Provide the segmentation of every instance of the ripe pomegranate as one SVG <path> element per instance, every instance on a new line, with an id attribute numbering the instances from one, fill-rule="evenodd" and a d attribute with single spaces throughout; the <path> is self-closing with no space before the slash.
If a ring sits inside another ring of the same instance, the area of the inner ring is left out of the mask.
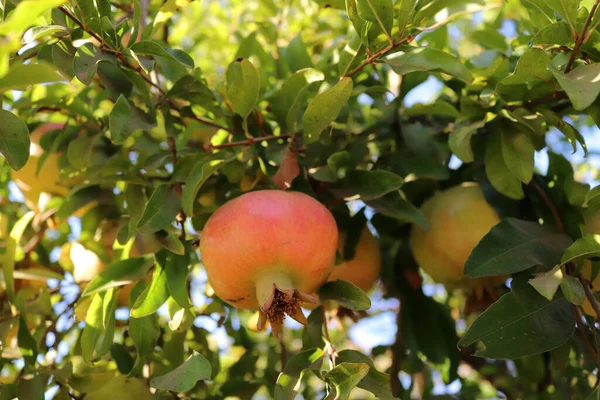
<path id="1" fill-rule="evenodd" d="M 378 242 L 369 229 L 365 227 L 362 232 L 355 250 L 354 257 L 336 266 L 327 281 L 344 280 L 350 282 L 366 292 L 370 291 L 378 279 L 382 260 Z M 346 236 L 345 234 L 341 233 L 338 245 L 338 250 L 343 254 Z"/>
<path id="2" fill-rule="evenodd" d="M 381 267 L 382 260 L 378 242 L 366 226 L 362 232 L 356 247 L 354 256 L 352 259 L 335 266 L 333 271 L 327 280 L 329 282 L 339 280 L 351 282 L 365 292 L 369 292 L 377 281 Z M 338 250 L 343 256 L 346 238 L 346 233 L 339 233 Z M 309 310 L 313 310 L 317 308 L 319 304 L 308 304 L 303 307 Z M 332 302 L 326 302 L 325 307 L 328 309 L 335 308 Z M 318 300 L 318 295 L 315 295 Z"/>
<path id="3" fill-rule="evenodd" d="M 228 303 L 238 308 L 260 310 L 258 329 L 262 328 L 267 320 L 272 324 L 274 336 L 278 336 L 286 314 L 306 326 L 306 320 L 299 306 L 299 302 L 316 302 L 315 296 L 310 295 L 324 283 L 334 267 L 336 249 L 338 241 L 338 230 L 333 216 L 322 204 L 309 196 L 301 193 L 272 190 L 248 192 L 230 201 L 217 210 L 207 221 L 201 236 L 200 251 L 210 284 L 218 296 Z"/>
<path id="4" fill-rule="evenodd" d="M 424 230 L 416 224 L 412 226 L 410 237 L 410 247 L 415 258 L 420 267 L 437 282 L 446 285 L 449 289 L 464 288 L 475 290 L 483 296 L 483 289 L 489 290 L 496 283 L 506 278 L 502 277 L 468 279 L 463 272 L 465 263 L 473 250 L 479 242 L 500 220 L 498 214 L 487 202 L 479 185 L 475 183 L 465 183 L 436 194 L 425 202 L 421 209 L 428 223 L 428 229 Z"/>

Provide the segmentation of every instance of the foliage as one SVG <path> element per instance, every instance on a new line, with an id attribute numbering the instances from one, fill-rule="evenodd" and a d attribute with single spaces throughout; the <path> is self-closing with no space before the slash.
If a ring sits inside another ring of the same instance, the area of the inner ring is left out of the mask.
<path id="1" fill-rule="evenodd" d="M 581 162 L 596 138 L 600 121 L 600 14 L 597 0 L 458 0 L 198 0 L 0 0 L 0 154 L 0 247 L 3 278 L 0 283 L 0 399 L 189 398 L 380 398 L 431 398 L 459 393 L 460 398 L 593 398 L 599 368 L 597 315 L 582 317 L 580 305 L 586 301 L 600 311 L 590 283 L 598 271 L 600 228 L 583 233 L 582 226 L 598 212 L 600 190 L 589 186 L 597 175 L 593 164 Z M 219 206 L 245 192 L 268 188 L 301 191 L 318 199 L 332 211 L 347 240 L 343 254 L 351 255 L 366 221 L 377 234 L 384 262 L 380 282 L 370 297 L 344 280 L 325 284 L 318 293 L 326 303 L 310 312 L 305 329 L 288 322 L 280 341 L 254 328 L 252 311 L 234 309 L 212 294 L 196 247 L 205 222 Z M 497 292 L 472 292 L 443 287 L 420 275 L 408 245 L 411 224 L 428 227 L 419 206 L 437 191 L 475 180 L 502 219 L 480 242 L 465 264 L 465 274 L 472 278 L 513 275 Z M 46 162 L 57 162 L 61 173 L 53 183 L 68 188 L 70 193 L 31 199 L 13 177 L 29 161 L 44 170 Z M 74 270 L 91 259 L 97 263 L 90 282 L 75 282 Z M 47 131 L 36 144 L 31 133 L 49 121 L 63 127 Z M 378 343 L 364 337 L 367 328 L 375 327 Z M 585 262 L 592 266 L 593 277 L 578 274 Z M 535 160 L 547 154 L 548 171 Z M 34 146 L 40 146 L 44 154 L 33 157 Z"/>

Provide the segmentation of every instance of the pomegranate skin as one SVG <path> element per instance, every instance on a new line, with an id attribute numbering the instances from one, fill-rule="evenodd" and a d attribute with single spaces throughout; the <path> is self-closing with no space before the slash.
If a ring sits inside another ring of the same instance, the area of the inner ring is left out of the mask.
<path id="1" fill-rule="evenodd" d="M 356 248 L 354 257 L 336 266 L 327 281 L 334 281 L 339 279 L 351 282 L 365 292 L 370 291 L 378 279 L 382 260 L 378 241 L 369 230 L 366 226 L 362 232 Z M 343 254 L 345 242 L 345 234 L 341 234 L 338 246 L 338 250 Z"/>
<path id="2" fill-rule="evenodd" d="M 230 201 L 217 210 L 206 223 L 200 241 L 200 251 L 210 284 L 221 299 L 238 308 L 257 309 L 262 306 L 257 299 L 257 286 L 264 286 L 271 276 L 275 278 L 272 283 L 278 285 L 280 277 L 285 277 L 298 292 L 313 293 L 324 283 L 334 267 L 338 236 L 338 231 L 334 218 L 326 207 L 311 197 L 302 193 L 276 190 L 264 190 L 246 193 Z"/>

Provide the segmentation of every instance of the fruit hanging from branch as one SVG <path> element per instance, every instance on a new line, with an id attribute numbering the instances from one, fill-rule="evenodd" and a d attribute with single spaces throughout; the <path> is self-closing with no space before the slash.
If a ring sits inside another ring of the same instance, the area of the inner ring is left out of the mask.
<path id="1" fill-rule="evenodd" d="M 356 246 L 354 257 L 336 266 L 327 281 L 344 280 L 352 283 L 365 292 L 369 292 L 373 287 L 378 279 L 381 266 L 381 255 L 378 241 L 366 226 L 362 231 L 358 242 Z M 340 239 L 338 245 L 338 250 L 343 254 L 346 238 L 346 234 L 340 232 Z"/>
<path id="2" fill-rule="evenodd" d="M 214 213 L 205 225 L 200 242 L 200 251 L 210 284 L 221 299 L 238 308 L 259 310 L 260 314 L 258 325 L 259 329 L 268 321 L 272 324 L 274 336 L 278 336 L 286 314 L 306 326 L 306 320 L 300 308 L 300 302 L 315 302 L 314 292 L 325 282 L 334 267 L 338 236 L 338 231 L 334 218 L 326 207 L 311 197 L 302 193 L 271 190 L 265 190 L 248 193 L 228 202 Z"/>
<path id="3" fill-rule="evenodd" d="M 437 282 L 443 284 L 449 289 L 465 289 L 469 291 L 473 291 L 480 297 L 487 291 L 493 290 L 493 286 L 504 281 L 506 277 L 499 277 L 470 279 L 463 272 L 465 263 L 473 250 L 479 242 L 500 220 L 498 214 L 487 202 L 479 185 L 475 183 L 466 183 L 435 194 L 422 205 L 421 209 L 428 223 L 428 229 L 424 230 L 416 224 L 412 226 L 410 237 L 410 245 L 413 255 L 421 269 Z"/>
<path id="4" fill-rule="evenodd" d="M 377 281 L 381 268 L 382 259 L 378 241 L 366 226 L 362 231 L 358 242 L 356 245 L 354 256 L 349 260 L 347 260 L 335 266 L 327 281 L 332 282 L 338 280 L 343 280 L 351 283 L 355 285 L 363 291 L 368 293 L 373 287 Z M 339 233 L 338 250 L 343 257 L 347 235 L 343 232 Z M 317 304 L 309 304 L 304 307 L 311 310 L 316 308 Z M 332 307 L 332 302 L 327 302 L 327 308 Z M 350 312 L 349 310 L 344 310 Z"/>

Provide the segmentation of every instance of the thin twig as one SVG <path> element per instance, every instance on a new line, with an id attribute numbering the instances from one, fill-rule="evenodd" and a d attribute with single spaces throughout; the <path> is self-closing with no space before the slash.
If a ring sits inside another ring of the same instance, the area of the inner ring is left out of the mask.
<path id="1" fill-rule="evenodd" d="M 167 140 L 171 156 L 171 160 L 174 171 L 177 163 L 177 153 L 175 140 L 173 136 L 168 136 Z M 185 222 L 187 217 L 182 207 L 175 219 L 180 223 L 181 227 L 180 239 L 183 241 L 186 237 L 185 226 Z M 180 198 L 183 190 L 181 181 L 174 184 L 175 191 Z"/>
<path id="2" fill-rule="evenodd" d="M 336 352 L 335 349 L 331 343 L 331 340 L 329 335 L 328 322 L 328 318 L 325 309 L 324 305 L 322 305 L 321 310 L 323 322 L 323 326 L 325 343 L 325 351 L 328 355 L 329 359 L 329 364 L 331 370 L 335 367 Z"/>
<path id="3" fill-rule="evenodd" d="M 284 139 L 289 139 L 292 135 L 282 135 L 278 136 L 268 136 L 250 139 L 242 141 L 236 142 L 226 143 L 219 145 L 214 145 L 210 144 L 207 149 L 211 152 L 215 150 L 240 146 L 250 146 L 257 143 L 277 140 Z"/>
<path id="4" fill-rule="evenodd" d="M 567 64 L 565 68 L 565 73 L 568 73 L 572 68 L 575 60 L 580 48 L 584 41 L 586 34 L 588 28 L 600 3 L 600 0 L 596 0 L 591 9 L 582 29 L 581 33 L 577 35 L 576 42 Z"/>
<path id="5" fill-rule="evenodd" d="M 403 340 L 401 326 L 401 314 L 399 309 L 397 314 L 396 321 L 397 331 L 395 337 L 395 341 L 391 348 L 392 352 L 392 362 L 389 370 L 391 391 L 393 396 L 399 397 L 402 390 L 402 386 L 398 376 L 401 370 L 400 364 L 402 360 L 401 359 L 400 354 L 398 354 L 398 348 L 403 344 Z"/>
<path id="6" fill-rule="evenodd" d="M 126 5 L 120 4 L 112 0 L 111 5 L 129 14 L 132 14 L 134 10 L 131 8 L 131 4 L 134 4 L 132 3 L 128 4 L 130 5 Z"/>
<path id="7" fill-rule="evenodd" d="M 233 131 L 229 128 L 219 124 L 209 119 L 202 117 L 194 115 L 184 116 L 188 117 L 197 121 L 216 128 L 221 129 L 230 133 Z M 175 101 L 171 99 L 166 99 L 167 103 L 169 104 L 170 108 L 176 110 L 179 114 L 180 118 L 182 116 L 181 111 L 179 107 L 175 102 Z M 159 102 L 160 104 L 160 99 Z"/>
<path id="8" fill-rule="evenodd" d="M 578 276 L 578 278 L 583 287 L 585 291 L 586 297 L 592 306 L 595 312 L 598 319 L 600 319 L 600 305 L 594 295 L 589 281 L 581 276 Z"/>
<path id="9" fill-rule="evenodd" d="M 561 233 L 565 233 L 564 226 L 558 210 L 550 198 L 539 184 L 534 180 L 532 180 L 530 186 L 535 190 L 552 212 L 557 228 Z M 584 289 L 587 298 L 594 310 L 598 319 L 600 319 L 600 306 L 591 289 L 590 282 L 567 265 L 566 266 L 565 271 L 577 277 Z M 577 325 L 580 330 L 585 341 L 589 339 L 583 330 L 581 323 L 581 314 L 576 305 Z M 600 363 L 596 352 L 591 344 L 588 345 L 586 344 L 597 364 L 600 368 Z"/>
<path id="10" fill-rule="evenodd" d="M 566 92 L 562 91 L 558 91 L 549 96 L 527 102 L 517 105 L 510 105 L 505 108 L 510 110 L 514 110 L 520 108 L 527 108 L 534 107 L 540 105 L 544 105 L 552 101 L 564 99 L 568 98 Z"/>
<path id="11" fill-rule="evenodd" d="M 550 198 L 539 184 L 535 180 L 531 180 L 530 186 L 534 189 L 551 211 L 555 220 L 556 227 L 561 233 L 565 232 L 563 223 L 558 210 Z"/>
<path id="12" fill-rule="evenodd" d="M 574 306 L 576 314 L 576 323 L 579 330 L 583 338 L 586 347 L 592 356 L 597 366 L 600 368 L 600 361 L 597 353 L 592 344 L 582 323 L 583 317 L 578 307 Z"/>
<path id="13" fill-rule="evenodd" d="M 376 60 L 395 48 L 406 42 L 410 42 L 412 39 L 411 35 L 406 37 L 402 39 L 397 42 L 390 44 L 384 48 L 369 56 L 360 64 L 349 72 L 343 75 L 343 77 L 352 77 L 367 65 L 372 64 Z"/>
<path id="14" fill-rule="evenodd" d="M 101 50 L 115 54 L 119 61 L 127 68 L 136 71 L 142 79 L 157 90 L 161 96 L 166 94 L 165 90 L 148 76 L 140 65 L 136 66 L 130 63 L 125 56 L 120 50 L 114 49 L 105 43 L 101 36 L 100 36 L 88 28 L 76 17 L 64 7 L 59 7 L 59 10 L 65 14 L 70 19 L 87 33 L 98 41 L 101 46 Z M 208 119 L 194 115 L 189 117 L 191 118 L 214 127 L 230 132 L 231 130 Z M 167 102 L 171 108 L 177 111 L 181 114 L 181 111 L 178 105 L 172 100 L 168 98 Z"/>

